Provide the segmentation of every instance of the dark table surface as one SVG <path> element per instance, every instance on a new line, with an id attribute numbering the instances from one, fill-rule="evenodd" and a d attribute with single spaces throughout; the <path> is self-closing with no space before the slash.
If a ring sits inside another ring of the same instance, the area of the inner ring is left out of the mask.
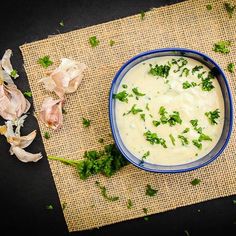
<path id="1" fill-rule="evenodd" d="M 179 2 L 175 0 L 145 0 L 95 1 L 86 0 L 76 1 L 64 1 L 60 0 L 54 1 L 1 1 L 0 28 L 0 57 L 6 49 L 11 48 L 14 54 L 12 61 L 14 66 L 18 71 L 21 77 L 15 82 L 21 91 L 30 90 L 23 66 L 23 62 L 19 46 L 26 42 L 30 42 L 45 38 L 49 35 L 65 32 L 127 16 L 156 7 Z M 45 153 L 41 137 L 38 131 L 37 138 L 28 150 L 35 152 L 42 152 L 45 156 L 40 162 L 23 164 L 14 157 L 9 155 L 9 147 L 4 138 L 0 136 L 0 186 L 1 220 L 0 229 L 1 235 L 41 235 L 69 235 L 63 215 L 56 189 Z M 231 196 L 185 207 L 148 217 L 150 221 L 145 221 L 141 218 L 87 231 L 70 233 L 74 235 L 113 235 L 130 234 L 145 235 L 198 235 L 236 235 L 236 204 L 232 204 L 236 196 Z M 24 128 L 24 134 L 38 128 L 37 120 L 32 116 L 32 109 Z M 55 209 L 47 211 L 46 206 L 51 204 Z M 64 20 L 65 27 L 60 27 L 59 21 Z M 4 120 L 0 119 L 0 125 Z"/>

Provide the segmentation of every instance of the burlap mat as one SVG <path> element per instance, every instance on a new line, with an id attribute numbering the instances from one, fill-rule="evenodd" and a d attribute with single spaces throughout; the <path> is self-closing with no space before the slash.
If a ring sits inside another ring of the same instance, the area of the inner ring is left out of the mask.
<path id="1" fill-rule="evenodd" d="M 223 6 L 223 1 L 215 0 L 210 1 L 214 9 L 210 11 L 205 8 L 209 1 L 199 0 L 191 0 L 182 3 L 151 10 L 146 13 L 144 21 L 140 19 L 140 15 L 133 16 L 55 36 L 44 40 L 23 45 L 20 48 L 23 54 L 25 67 L 33 94 L 36 115 L 40 108 L 43 98 L 48 94 L 38 81 L 45 74 L 45 70 L 37 62 L 38 58 L 48 54 L 54 62 L 52 68 L 58 66 L 60 58 L 65 57 L 71 58 L 87 64 L 89 68 L 83 81 L 77 92 L 68 96 L 65 109 L 68 113 L 64 117 L 64 127 L 60 130 L 51 134 L 51 138 L 43 141 L 48 155 L 54 155 L 74 159 L 81 159 L 85 150 L 96 149 L 101 149 L 103 145 L 98 142 L 99 138 L 104 138 L 105 144 L 112 143 L 108 119 L 108 94 L 111 82 L 116 72 L 125 61 L 140 52 L 153 49 L 167 47 L 184 47 L 198 50 L 209 55 L 219 63 L 222 68 L 226 68 L 229 62 L 235 62 L 236 54 L 236 41 L 235 37 L 236 15 L 230 20 Z M 236 166 L 235 149 L 236 134 L 234 129 L 229 145 L 226 150 L 216 161 L 205 167 L 188 173 L 176 174 L 155 174 L 145 172 L 131 165 L 124 168 L 113 177 L 107 178 L 100 175 L 92 177 L 85 181 L 80 180 L 74 168 L 55 161 L 50 161 L 50 165 L 61 202 L 68 203 L 63 213 L 70 231 L 84 230 L 134 218 L 144 216 L 143 208 L 148 208 L 148 214 L 158 213 L 179 207 L 220 197 L 236 194 Z M 231 40 L 233 44 L 230 55 L 221 55 L 212 51 L 213 44 L 220 40 Z M 95 185 L 96 180 L 100 181 L 102 185 L 106 186 L 110 195 L 120 196 L 120 200 L 115 202 L 109 202 L 102 197 L 99 190 Z M 145 184 L 149 184 L 154 188 L 159 189 L 156 197 L 145 196 Z M 236 94 L 235 75 L 226 72 L 234 98 Z M 100 45 L 93 49 L 89 44 L 88 38 L 95 35 L 100 41 Z M 92 122 L 90 128 L 84 128 L 82 124 L 82 117 L 89 118 Z M 201 184 L 193 187 L 190 183 L 195 177 L 202 180 Z M 134 205 L 132 209 L 127 209 L 127 199 L 131 199 Z M 47 129 L 39 122 L 42 135 Z M 110 38 L 116 42 L 112 48 L 109 44 Z"/>

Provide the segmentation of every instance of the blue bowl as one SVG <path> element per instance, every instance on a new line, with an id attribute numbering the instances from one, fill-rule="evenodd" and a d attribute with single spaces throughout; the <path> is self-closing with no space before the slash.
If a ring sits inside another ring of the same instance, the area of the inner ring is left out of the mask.
<path id="1" fill-rule="evenodd" d="M 109 116 L 111 129 L 114 140 L 117 147 L 126 159 L 134 165 L 144 170 L 153 172 L 166 173 L 176 173 L 190 171 L 204 166 L 208 164 L 217 158 L 223 151 L 226 147 L 229 141 L 232 130 L 233 118 L 233 112 L 232 97 L 228 83 L 225 75 L 223 71 L 216 62 L 206 55 L 197 51 L 188 49 L 180 48 L 168 48 L 164 49 L 159 49 L 145 52 L 138 55 L 132 58 L 125 63 L 120 69 L 115 76 L 112 82 L 110 91 L 109 100 Z M 161 56 L 182 56 L 192 58 L 206 65 L 209 69 L 213 69 L 216 73 L 216 77 L 220 85 L 222 92 L 224 100 L 225 113 L 225 117 L 223 129 L 221 136 L 216 146 L 212 149 L 210 153 L 199 159 L 195 161 L 189 163 L 178 165 L 159 165 L 146 162 L 141 162 L 139 158 L 135 157 L 126 147 L 122 141 L 119 132 L 116 121 L 115 110 L 116 103 L 116 99 L 113 99 L 113 94 L 117 93 L 118 88 L 125 74 L 133 67 L 137 64 L 145 60 L 155 57 L 159 57 Z"/>

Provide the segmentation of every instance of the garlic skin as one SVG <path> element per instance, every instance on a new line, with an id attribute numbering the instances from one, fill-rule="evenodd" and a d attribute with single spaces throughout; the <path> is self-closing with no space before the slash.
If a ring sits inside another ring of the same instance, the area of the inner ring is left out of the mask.
<path id="1" fill-rule="evenodd" d="M 12 65 L 10 61 L 10 57 L 12 56 L 12 51 L 11 49 L 7 49 L 4 54 L 1 61 L 1 65 L 5 72 L 9 75 L 11 75 L 11 73 L 13 70 L 13 69 Z M 15 78 L 19 77 L 19 75 L 17 75 L 13 78 Z"/>
<path id="2" fill-rule="evenodd" d="M 39 81 L 43 83 L 46 90 L 53 91 L 61 98 L 63 98 L 65 94 L 67 94 L 75 92 L 80 84 L 84 76 L 84 71 L 87 67 L 84 63 L 80 63 L 76 61 L 66 58 L 62 58 L 61 60 L 61 64 L 54 71 L 50 72 L 47 73 L 48 76 L 43 78 Z"/>
<path id="3" fill-rule="evenodd" d="M 1 126 L 0 127 L 0 134 L 5 136 L 7 138 L 7 142 L 11 145 L 10 150 L 9 149 L 11 155 L 15 155 L 20 161 L 25 162 L 36 162 L 42 158 L 42 154 L 40 153 L 33 154 L 24 150 L 27 147 L 32 143 L 36 136 L 36 130 L 25 136 L 20 136 L 20 129 L 23 125 L 24 121 L 27 116 L 25 115 L 18 120 L 18 123 L 15 131 L 15 133 L 13 128 L 14 122 L 10 121 L 5 122 L 5 125 Z"/>
<path id="4" fill-rule="evenodd" d="M 2 116 L 5 120 L 9 120 L 13 121 L 20 117 L 29 110 L 29 109 L 31 105 L 27 99 L 24 96 L 21 91 L 17 89 L 17 87 L 13 84 L 7 84 L 9 85 L 4 84 L 3 79 L 2 81 L 0 77 L 0 116 Z"/>
<path id="5" fill-rule="evenodd" d="M 39 114 L 39 117 L 42 122 L 45 123 L 46 126 L 53 129 L 54 130 L 56 130 L 62 127 L 63 120 L 62 109 L 62 105 L 64 101 L 64 99 L 59 99 L 55 100 L 51 97 L 46 97 L 48 98 L 45 98 L 42 104 L 41 110 Z"/>

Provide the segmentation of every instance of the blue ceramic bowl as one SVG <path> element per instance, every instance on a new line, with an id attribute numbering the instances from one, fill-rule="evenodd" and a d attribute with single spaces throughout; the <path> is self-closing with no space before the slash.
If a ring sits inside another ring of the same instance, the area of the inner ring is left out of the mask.
<path id="1" fill-rule="evenodd" d="M 197 51 L 181 48 L 167 48 L 165 49 L 159 49 L 146 52 L 140 54 L 132 58 L 123 65 L 117 73 L 113 79 L 110 91 L 109 102 L 109 114 L 110 124 L 112 132 L 113 137 L 118 148 L 125 158 L 130 162 L 136 166 L 144 170 L 153 172 L 166 173 L 175 173 L 189 171 L 202 167 L 208 164 L 217 158 L 223 151 L 226 147 L 229 141 L 232 130 L 233 118 L 233 113 L 232 98 L 228 82 L 225 75 L 223 71 L 219 66 L 219 65 L 206 55 Z M 162 56 L 182 56 L 192 58 L 206 65 L 209 69 L 213 69 L 216 73 L 216 77 L 221 87 L 222 92 L 224 100 L 225 112 L 225 117 L 223 129 L 221 136 L 216 146 L 205 156 L 195 161 L 186 164 L 176 165 L 159 165 L 146 162 L 141 163 L 139 159 L 132 154 L 126 147 L 122 141 L 119 132 L 116 121 L 115 110 L 117 100 L 113 98 L 113 94 L 117 93 L 118 88 L 125 74 L 133 67 L 137 64 L 145 60 L 155 57 L 160 57 Z"/>

